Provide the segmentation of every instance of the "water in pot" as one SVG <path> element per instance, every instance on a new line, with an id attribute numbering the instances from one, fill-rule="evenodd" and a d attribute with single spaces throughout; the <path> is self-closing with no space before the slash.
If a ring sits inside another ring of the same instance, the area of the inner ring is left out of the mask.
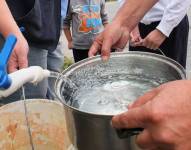
<path id="1" fill-rule="evenodd" d="M 111 59 L 107 62 L 102 62 L 99 56 L 93 58 L 87 59 L 73 65 L 65 71 L 61 73 L 73 83 L 71 84 L 58 79 L 56 83 L 55 90 L 58 97 L 65 107 L 66 113 L 67 126 L 69 133 L 69 137 L 76 149 L 81 150 L 134 150 L 138 149 L 134 141 L 134 137 L 124 139 L 120 139 L 117 135 L 115 129 L 112 128 L 110 123 L 113 115 L 118 114 L 127 110 L 127 105 L 133 101 L 138 97 L 147 91 L 161 84 L 166 82 L 185 78 L 185 71 L 178 63 L 166 57 L 154 54 L 141 52 L 130 52 L 126 53 L 116 53 L 112 54 Z"/>

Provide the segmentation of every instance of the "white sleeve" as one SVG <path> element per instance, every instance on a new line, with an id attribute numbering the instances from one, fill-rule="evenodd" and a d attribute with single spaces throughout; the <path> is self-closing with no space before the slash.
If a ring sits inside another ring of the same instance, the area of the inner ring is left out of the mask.
<path id="1" fill-rule="evenodd" d="M 120 7 L 124 4 L 125 0 L 117 0 L 119 4 Z"/>
<path id="2" fill-rule="evenodd" d="M 168 37 L 169 37 L 170 34 L 175 27 L 179 24 L 186 14 L 191 3 L 191 0 L 172 0 L 167 6 L 164 12 L 162 19 L 157 27 L 157 29 L 161 31 L 162 33 Z"/>

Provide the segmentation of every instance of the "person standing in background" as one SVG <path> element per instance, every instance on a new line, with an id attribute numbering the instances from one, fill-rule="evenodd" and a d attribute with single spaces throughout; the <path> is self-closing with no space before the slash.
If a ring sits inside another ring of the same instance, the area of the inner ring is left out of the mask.
<path id="1" fill-rule="evenodd" d="M 73 49 L 73 54 L 75 62 L 77 62 L 88 57 L 88 53 L 89 49 L 91 46 L 93 41 L 97 34 L 101 32 L 102 28 L 108 24 L 108 19 L 107 15 L 105 11 L 105 0 L 70 0 L 68 12 L 63 24 L 64 28 L 65 35 L 68 41 L 68 47 L 69 49 Z M 70 31 L 70 30 L 71 24 L 72 22 L 72 35 Z"/>
<path id="2" fill-rule="evenodd" d="M 59 0 L 50 1 L 44 0 L 29 0 L 25 1 L 21 0 L 6 0 L 7 3 L 16 22 L 19 27 L 25 27 L 25 31 L 22 33 L 27 40 L 29 45 L 29 53 L 28 58 L 29 66 L 40 66 L 45 69 L 47 69 L 47 59 L 48 51 L 53 51 L 56 49 L 60 35 L 60 31 L 61 9 L 61 1 Z M 25 84 L 25 95 L 26 99 L 38 98 L 45 99 L 46 97 L 48 87 L 48 83 L 47 78 L 37 85 L 29 84 Z M 21 90 L 18 90 L 17 92 L 6 98 L 0 101 L 5 104 L 13 101 L 20 100 L 22 95 Z"/>
<path id="3" fill-rule="evenodd" d="M 172 0 L 168 1 L 164 0 L 160 0 L 152 7 L 150 11 L 146 13 L 146 14 L 141 21 L 130 34 L 130 45 L 129 50 L 132 51 L 141 51 L 157 53 L 161 54 L 160 49 L 165 55 L 165 56 L 169 57 L 175 60 L 181 64 L 185 69 L 186 67 L 187 49 L 188 40 L 189 24 L 188 18 L 186 14 L 191 3 L 183 5 L 183 7 L 179 7 L 179 3 L 181 3 L 176 0 Z M 121 4 L 125 1 L 124 0 L 120 0 L 120 4 Z"/>
<path id="4" fill-rule="evenodd" d="M 57 48 L 53 51 L 48 51 L 47 66 L 47 68 L 48 70 L 56 72 L 61 73 L 63 64 L 64 64 L 64 53 L 63 44 L 66 44 L 62 42 L 62 36 L 61 37 L 60 35 L 60 39 L 58 43 Z M 56 97 L 54 93 L 55 78 L 48 78 L 48 85 L 47 98 L 52 100 L 56 99 Z M 61 0 L 61 32 L 61 36 L 63 33 L 63 21 L 65 18 L 67 12 L 68 6 L 68 0 Z"/>
<path id="5" fill-rule="evenodd" d="M 27 58 L 29 47 L 27 42 L 25 38 L 20 31 L 14 19 L 13 18 L 5 0 L 1 0 L 0 5 L 0 14 L 4 14 L 2 15 L 0 15 L 0 32 L 4 38 L 5 38 L 11 34 L 14 34 L 16 37 L 17 38 L 17 42 L 12 53 L 12 54 L 8 63 L 8 72 L 10 73 L 16 71 L 17 69 L 21 69 L 27 67 L 28 65 L 28 58 Z M 3 43 L 3 42 L 4 41 L 0 42 Z"/>

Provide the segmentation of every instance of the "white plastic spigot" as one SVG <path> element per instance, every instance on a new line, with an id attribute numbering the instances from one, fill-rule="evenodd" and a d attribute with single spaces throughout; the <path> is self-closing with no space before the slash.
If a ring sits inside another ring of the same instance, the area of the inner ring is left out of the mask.
<path id="1" fill-rule="evenodd" d="M 36 84 L 46 78 L 50 76 L 50 71 L 44 69 L 39 66 L 30 66 L 32 67 L 22 69 L 10 74 L 9 75 L 9 76 L 12 81 L 11 85 L 8 89 L 4 89 L 0 90 L 0 98 L 7 97 L 16 91 L 20 88 L 26 83 L 30 82 L 31 83 Z"/>

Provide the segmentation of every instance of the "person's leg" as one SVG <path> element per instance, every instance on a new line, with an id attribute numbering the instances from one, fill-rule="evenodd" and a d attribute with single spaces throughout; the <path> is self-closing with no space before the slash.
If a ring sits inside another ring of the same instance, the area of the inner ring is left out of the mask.
<path id="1" fill-rule="evenodd" d="M 47 83 L 47 79 L 44 80 L 36 85 L 35 85 L 28 83 L 25 86 L 24 84 L 25 90 L 25 95 L 26 99 L 39 98 L 43 99 L 46 98 L 47 88 L 48 84 Z M 40 66 L 45 69 L 47 68 L 47 51 L 45 50 L 32 47 L 30 47 L 28 58 L 29 64 L 29 66 Z M 5 104 L 19 100 L 21 100 L 22 94 L 21 90 L 19 90 L 10 96 L 6 98 L 2 99 L 1 100 L 2 103 Z"/>
<path id="2" fill-rule="evenodd" d="M 82 49 L 84 50 L 77 49 L 73 49 L 73 51 L 74 61 L 77 62 L 84 59 L 88 58 L 88 51 L 90 50 L 86 50 Z"/>
<path id="3" fill-rule="evenodd" d="M 169 57 L 180 63 L 184 68 L 186 67 L 187 49 L 188 39 L 189 25 L 188 18 L 186 15 L 176 28 L 174 28 L 174 29 L 170 35 L 169 38 L 166 39 L 160 47 L 163 50 L 167 57 Z"/>
<path id="4" fill-rule="evenodd" d="M 47 69 L 47 53 L 48 51 L 46 50 L 33 47 L 30 47 L 29 58 L 29 66 L 39 66 L 43 68 L 43 69 Z M 44 80 L 35 86 L 31 84 L 27 84 L 25 88 L 26 90 L 26 98 L 46 98 L 47 87 L 48 81 L 47 83 L 47 79 Z"/>
<path id="5" fill-rule="evenodd" d="M 61 42 L 59 42 L 57 47 L 54 51 L 50 52 L 48 52 L 47 65 L 47 69 L 51 71 L 57 72 L 61 72 L 62 71 L 61 67 L 62 68 L 64 61 L 64 55 L 62 47 L 63 47 Z M 47 97 L 48 99 L 52 99 L 52 100 L 56 99 L 56 96 L 54 92 L 55 78 L 48 78 L 48 86 Z"/>

